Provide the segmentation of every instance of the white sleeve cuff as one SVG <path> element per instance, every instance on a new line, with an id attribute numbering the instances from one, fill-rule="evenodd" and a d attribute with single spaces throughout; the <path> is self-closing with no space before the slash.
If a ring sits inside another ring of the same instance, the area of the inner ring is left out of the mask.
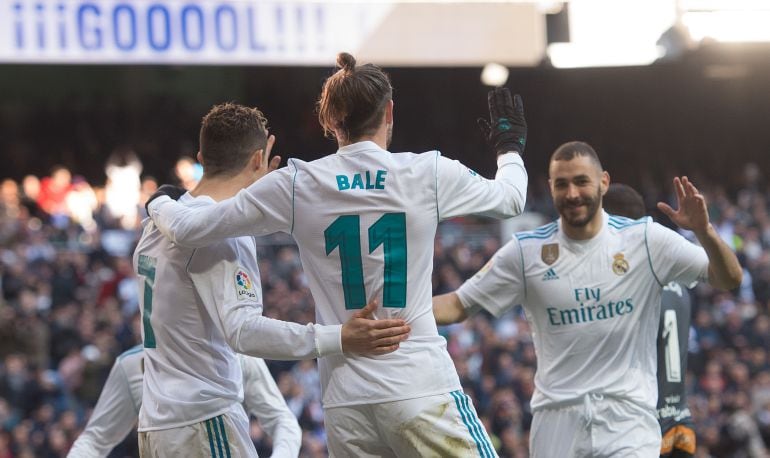
<path id="1" fill-rule="evenodd" d="M 466 311 L 466 315 L 469 317 L 474 315 L 481 311 L 484 307 L 477 303 L 468 295 L 466 290 L 462 287 L 466 285 L 463 285 L 455 291 L 462 306 Z"/>
<path id="2" fill-rule="evenodd" d="M 315 324 L 315 340 L 317 355 L 319 357 L 342 354 L 342 346 L 341 333 L 342 325 L 319 325 Z"/>
<path id="3" fill-rule="evenodd" d="M 509 164 L 516 164 L 524 167 L 523 159 L 518 153 L 514 152 L 509 152 L 502 154 L 497 157 L 497 162 L 498 168 L 502 167 Z"/>

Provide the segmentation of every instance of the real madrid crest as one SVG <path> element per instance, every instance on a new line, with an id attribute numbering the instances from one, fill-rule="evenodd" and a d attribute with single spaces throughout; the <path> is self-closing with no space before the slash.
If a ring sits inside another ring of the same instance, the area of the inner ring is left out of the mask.
<path id="1" fill-rule="evenodd" d="M 612 265 L 612 269 L 615 274 L 620 276 L 626 274 L 630 268 L 629 264 L 624 258 L 624 253 L 618 253 L 613 256 L 614 260 Z"/>
<path id="2" fill-rule="evenodd" d="M 559 255 L 559 246 L 556 242 L 551 244 L 546 244 L 541 247 L 541 258 L 547 265 L 551 265 L 558 259 Z"/>

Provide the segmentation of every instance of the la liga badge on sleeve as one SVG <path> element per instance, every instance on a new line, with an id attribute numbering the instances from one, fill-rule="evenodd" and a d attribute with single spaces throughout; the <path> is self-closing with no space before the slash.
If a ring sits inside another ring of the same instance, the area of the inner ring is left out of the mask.
<path id="1" fill-rule="evenodd" d="M 256 299 L 256 295 L 253 284 L 250 277 L 243 268 L 239 268 L 235 274 L 235 286 L 238 299 Z"/>

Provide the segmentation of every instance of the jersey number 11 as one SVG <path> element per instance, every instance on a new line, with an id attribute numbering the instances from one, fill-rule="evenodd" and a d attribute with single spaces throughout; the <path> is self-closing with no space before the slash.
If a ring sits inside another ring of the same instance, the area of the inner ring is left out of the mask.
<path id="1" fill-rule="evenodd" d="M 368 228 L 368 251 L 370 255 L 382 244 L 384 257 L 384 270 L 383 307 L 404 308 L 406 303 L 407 244 L 406 239 L 406 220 L 405 213 L 386 213 Z M 346 309 L 362 309 L 366 304 L 361 243 L 360 215 L 341 215 L 324 230 L 326 256 L 337 248 L 340 258 L 343 290 Z"/>

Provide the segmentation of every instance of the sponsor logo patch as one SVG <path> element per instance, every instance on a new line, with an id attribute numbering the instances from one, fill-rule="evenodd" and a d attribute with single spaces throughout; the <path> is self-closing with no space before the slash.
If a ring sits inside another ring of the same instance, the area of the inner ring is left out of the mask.
<path id="1" fill-rule="evenodd" d="M 237 294 L 239 299 L 256 299 L 256 294 L 251 280 L 249 275 L 241 268 L 236 271 L 235 276 L 235 285 Z"/>
<path id="2" fill-rule="evenodd" d="M 559 279 L 559 276 L 558 276 L 553 268 L 549 268 L 543 276 L 541 281 L 555 280 Z"/>

